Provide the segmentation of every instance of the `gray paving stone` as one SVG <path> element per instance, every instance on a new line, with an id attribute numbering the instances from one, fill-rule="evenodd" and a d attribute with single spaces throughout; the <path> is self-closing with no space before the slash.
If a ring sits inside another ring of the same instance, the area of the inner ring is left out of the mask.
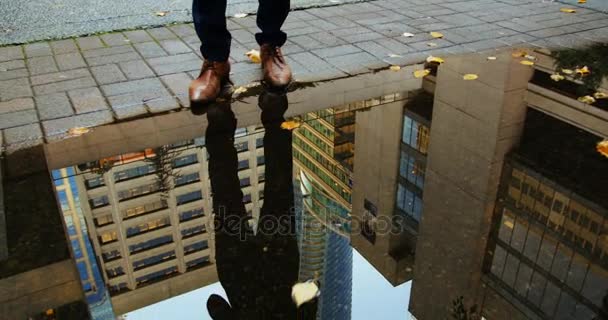
<path id="1" fill-rule="evenodd" d="M 0 102 L 0 114 L 2 114 L 19 111 L 27 110 L 35 108 L 34 102 L 32 98 L 20 98 L 2 102 Z"/>
<path id="2" fill-rule="evenodd" d="M 126 119 L 136 117 L 148 113 L 143 101 L 142 93 L 134 94 L 126 94 L 117 96 L 109 97 L 108 100 L 117 119 Z"/>
<path id="3" fill-rule="evenodd" d="M 155 39 L 158 41 L 170 39 L 176 39 L 177 37 L 178 36 L 165 27 L 161 27 L 159 28 L 155 28 L 149 29 L 147 30 L 150 35 Z"/>
<path id="4" fill-rule="evenodd" d="M 90 58 L 104 56 L 108 56 L 118 54 L 129 53 L 133 53 L 136 51 L 129 45 L 121 45 L 123 46 L 107 47 L 103 47 L 90 50 L 83 52 L 83 56 L 86 58 Z"/>
<path id="5" fill-rule="evenodd" d="M 72 102 L 75 110 L 77 114 L 103 110 L 108 108 L 107 104 L 103 96 L 97 87 L 87 88 L 72 90 L 67 93 Z"/>
<path id="6" fill-rule="evenodd" d="M 78 46 L 77 48 L 76 44 L 73 39 L 67 39 L 63 40 L 59 40 L 50 42 L 50 45 L 55 55 L 74 52 L 78 51 Z"/>
<path id="7" fill-rule="evenodd" d="M 47 95 L 36 96 L 36 104 L 41 121 L 42 120 L 47 120 L 65 117 L 75 114 L 66 93 L 61 92 Z"/>
<path id="8" fill-rule="evenodd" d="M 406 32 L 414 34 L 420 32 L 420 31 L 409 26 L 404 23 L 400 22 L 391 22 L 387 23 L 369 26 L 369 28 L 387 37 L 392 37 L 399 36 Z"/>
<path id="9" fill-rule="evenodd" d="M 18 78 L 27 77 L 29 74 L 27 70 L 28 69 L 23 68 L 22 69 L 18 69 L 0 72 L 0 81 L 14 79 Z"/>
<path id="10" fill-rule="evenodd" d="M 257 25 L 256 21 L 256 17 L 250 15 L 243 18 L 231 18 L 230 20 L 235 23 L 239 25 L 243 28 L 245 28 L 256 27 Z"/>
<path id="11" fill-rule="evenodd" d="M 136 30 L 134 31 L 127 31 L 123 32 L 123 33 L 131 43 L 139 43 L 153 41 L 152 37 L 144 30 Z"/>
<path id="12" fill-rule="evenodd" d="M 194 35 L 192 36 L 187 36 L 182 38 L 182 42 L 183 40 L 185 44 L 191 48 L 191 50 L 198 54 L 200 50 L 201 43 L 198 37 L 199 36 Z M 232 45 L 239 44 L 236 41 L 232 43 Z"/>
<path id="13" fill-rule="evenodd" d="M 25 45 L 24 47 L 25 53 L 28 58 L 35 57 L 52 55 L 52 52 L 50 47 L 48 43 L 46 42 L 36 42 L 38 43 L 33 43 Z"/>
<path id="14" fill-rule="evenodd" d="M 137 60 L 141 58 L 137 53 L 133 52 L 128 53 L 114 54 L 115 55 L 98 56 L 89 58 L 85 58 L 90 66 L 96 66 L 108 64 L 117 63 L 128 61 Z"/>
<path id="15" fill-rule="evenodd" d="M 12 127 L 15 127 L 27 124 L 36 123 L 38 122 L 38 118 L 35 110 L 23 110 L 25 111 L 20 111 L 4 114 L 0 118 L 0 129 L 4 129 Z"/>
<path id="16" fill-rule="evenodd" d="M 355 43 L 365 41 L 373 40 L 383 38 L 385 37 L 382 34 L 374 32 L 368 32 L 366 33 L 356 34 L 345 36 L 341 36 L 342 39 L 349 43 Z"/>
<path id="17" fill-rule="evenodd" d="M 80 50 L 88 50 L 105 47 L 104 46 L 104 45 L 101 41 L 101 39 L 97 36 L 88 36 L 90 37 L 77 38 L 76 41 Z"/>
<path id="18" fill-rule="evenodd" d="M 31 81 L 32 85 L 40 85 L 54 82 L 58 82 L 73 79 L 81 78 L 89 76 L 90 74 L 89 70 L 85 68 L 77 69 L 41 75 L 31 77 Z"/>
<path id="19" fill-rule="evenodd" d="M 119 82 L 127 80 L 117 65 L 113 64 L 108 64 L 110 65 L 105 65 L 91 68 L 91 72 L 99 84 L 107 84 Z"/>
<path id="20" fill-rule="evenodd" d="M 293 54 L 289 56 L 289 57 L 308 69 L 308 71 L 315 72 L 320 72 L 328 69 L 332 70 L 336 70 L 335 67 L 324 60 L 313 54 L 309 52 L 302 52 L 300 53 Z"/>
<path id="21" fill-rule="evenodd" d="M 433 15 L 436 19 L 443 22 L 448 23 L 454 26 L 461 26 L 481 24 L 485 22 L 478 19 L 470 16 L 464 13 L 460 13 L 456 14 L 452 14 L 444 15 L 439 16 Z"/>
<path id="22" fill-rule="evenodd" d="M 31 58 L 27 60 L 28 68 L 31 75 L 45 74 L 59 71 L 57 66 L 54 60 L 53 56 L 43 56 L 41 57 L 37 57 Z"/>
<path id="23" fill-rule="evenodd" d="M 312 37 L 308 35 L 300 35 L 302 36 L 297 36 L 289 38 L 289 40 L 297 44 L 303 48 L 307 50 L 309 50 L 323 47 L 324 45 L 323 44 Z"/>
<path id="24" fill-rule="evenodd" d="M 238 29 L 240 30 L 235 30 L 231 32 L 232 36 L 232 39 L 242 44 L 243 44 L 254 41 L 255 39 L 254 35 L 252 33 L 245 29 Z"/>
<path id="25" fill-rule="evenodd" d="M 125 82 L 106 85 L 101 86 L 103 93 L 108 96 L 112 96 L 135 92 L 141 91 L 145 91 L 164 90 L 162 83 L 157 78 L 148 79 L 136 80 Z"/>
<path id="26" fill-rule="evenodd" d="M 310 26 L 308 27 L 301 28 L 299 29 L 295 29 L 289 30 L 288 35 L 288 37 L 306 34 L 309 34 L 318 32 L 322 31 L 321 29 L 315 26 Z"/>
<path id="27" fill-rule="evenodd" d="M 313 19 L 315 20 L 311 20 L 307 21 L 309 25 L 318 27 L 319 28 L 323 30 L 332 30 L 337 29 L 343 27 L 343 26 L 336 24 L 331 20 L 325 19 Z M 355 26 L 355 24 L 353 24 L 349 26 Z M 288 37 L 291 38 L 293 37 Z"/>
<path id="28" fill-rule="evenodd" d="M 69 129 L 77 127 L 94 127 L 113 122 L 113 117 L 111 111 L 100 111 L 91 113 L 83 114 L 70 117 L 56 119 L 43 121 L 42 124 L 46 138 L 49 140 L 61 139 L 66 135 Z"/>
<path id="29" fill-rule="evenodd" d="M 165 51 L 172 55 L 183 53 L 187 53 L 192 51 L 192 49 L 179 39 L 171 39 L 167 40 L 164 40 L 159 42 L 161 46 L 165 49 Z"/>
<path id="30" fill-rule="evenodd" d="M 11 152 L 33 146 L 38 145 L 43 143 L 43 135 L 39 123 L 35 123 L 27 125 L 5 129 L 4 132 L 4 143 L 5 143 L 7 152 Z"/>
<path id="31" fill-rule="evenodd" d="M 32 97 L 32 91 L 29 82 L 27 78 L 19 78 L 16 79 L 0 81 L 0 101 L 5 101 L 10 100 L 15 98 L 26 97 Z"/>
<path id="32" fill-rule="evenodd" d="M 153 69 L 158 75 L 162 75 L 200 69 L 202 64 L 202 60 L 194 53 L 185 53 L 187 54 L 182 54 L 164 57 L 152 58 L 147 60 L 150 65 Z"/>
<path id="33" fill-rule="evenodd" d="M 22 48 L 21 46 L 15 46 L 13 47 L 0 47 L 0 62 L 2 62 L 12 60 L 22 59 L 24 58 Z"/>
<path id="34" fill-rule="evenodd" d="M 196 35 L 196 32 L 192 24 L 178 24 L 180 25 L 169 26 L 168 28 L 179 37 L 184 37 L 189 36 Z"/>
<path id="35" fill-rule="evenodd" d="M 126 44 L 130 42 L 131 41 L 127 41 L 127 39 L 123 34 L 119 33 L 111 33 L 109 34 L 104 34 L 100 36 L 101 40 L 108 46 L 121 46 Z"/>
<path id="36" fill-rule="evenodd" d="M 305 49 L 296 44 L 291 42 L 292 41 L 287 41 L 282 47 L 281 49 L 283 54 L 285 55 L 295 53 L 306 51 Z"/>
<path id="37" fill-rule="evenodd" d="M 68 70 L 86 67 L 86 63 L 79 52 L 74 52 L 70 53 L 62 54 L 55 56 L 55 58 L 60 70 Z"/>
<path id="38" fill-rule="evenodd" d="M 347 44 L 344 40 L 343 40 L 329 33 L 325 32 L 321 32 L 319 33 L 315 33 L 307 35 L 320 42 L 325 46 L 330 47 Z"/>
<path id="39" fill-rule="evenodd" d="M 133 80 L 145 78 L 154 76 L 154 73 L 147 65 L 143 60 L 134 60 L 136 61 L 123 62 L 119 64 L 120 68 L 129 80 Z"/>
<path id="40" fill-rule="evenodd" d="M 176 96 L 180 102 L 183 107 L 189 107 L 188 88 L 192 79 L 188 74 L 184 73 L 179 73 L 175 74 L 161 76 L 160 78 L 164 84 L 168 87 L 172 95 Z"/>
<path id="41" fill-rule="evenodd" d="M 68 91 L 70 90 L 95 86 L 96 84 L 94 79 L 90 76 L 83 78 L 65 81 L 46 84 L 44 85 L 34 86 L 33 89 L 36 95 L 43 95 L 52 93 Z"/>
<path id="42" fill-rule="evenodd" d="M 348 45 L 344 45 L 335 47 L 325 48 L 310 51 L 320 57 L 325 58 L 343 55 L 353 53 L 359 52 L 362 50 L 361 49 L 353 45 L 349 44 Z"/>
<path id="43" fill-rule="evenodd" d="M 387 65 L 387 63 L 379 62 L 377 58 L 373 56 L 366 52 L 357 52 L 359 53 L 354 53 L 340 56 L 330 57 L 326 59 L 327 61 L 338 69 L 342 71 L 351 75 L 354 75 L 362 73 L 367 72 L 374 69 L 383 67 Z"/>
<path id="44" fill-rule="evenodd" d="M 134 44 L 134 46 L 139 53 L 145 58 L 151 58 L 155 57 L 166 56 L 168 55 L 157 42 L 142 42 L 144 43 L 140 43 Z"/>
<path id="45" fill-rule="evenodd" d="M 3 72 L 10 70 L 25 68 L 25 60 L 11 60 L 4 62 L 0 62 L 0 73 Z"/>

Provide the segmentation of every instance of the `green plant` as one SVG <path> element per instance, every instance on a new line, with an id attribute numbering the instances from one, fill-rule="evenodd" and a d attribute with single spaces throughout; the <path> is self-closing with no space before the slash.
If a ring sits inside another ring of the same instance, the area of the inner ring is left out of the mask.
<path id="1" fill-rule="evenodd" d="M 585 66 L 589 67 L 590 73 L 586 75 L 576 74 L 575 79 L 581 80 L 583 84 L 579 91 L 580 96 L 587 93 L 585 92 L 595 91 L 599 88 L 604 78 L 608 77 L 608 44 L 597 44 L 595 45 L 581 49 L 570 49 L 560 50 L 552 52 L 552 56 L 555 60 L 555 65 L 559 70 L 564 69 L 572 69 L 581 68 Z"/>
<path id="2" fill-rule="evenodd" d="M 477 312 L 477 305 L 474 305 L 467 309 L 464 303 L 464 296 L 460 296 L 452 301 L 452 318 L 456 320 L 479 320 L 480 316 Z"/>

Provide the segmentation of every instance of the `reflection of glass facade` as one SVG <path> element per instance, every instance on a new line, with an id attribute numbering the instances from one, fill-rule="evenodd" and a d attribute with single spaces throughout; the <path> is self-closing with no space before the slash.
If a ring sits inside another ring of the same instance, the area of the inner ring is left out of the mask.
<path id="1" fill-rule="evenodd" d="M 404 114 L 403 121 L 399 170 L 399 177 L 397 186 L 396 203 L 396 211 L 404 217 L 416 230 L 421 218 L 423 209 L 422 198 L 424 187 L 426 164 L 430 134 L 430 115 L 428 110 L 432 110 L 432 97 L 430 100 L 425 93 L 420 93 L 411 103 L 407 104 Z M 425 112 L 417 113 L 421 107 Z"/>
<path id="2" fill-rule="evenodd" d="M 608 214 L 606 210 L 534 171 L 519 161 L 512 159 L 505 165 L 502 182 L 496 209 L 497 219 L 497 230 L 494 235 L 495 247 L 488 259 L 490 277 L 541 317 L 552 319 L 593 319 L 599 311 L 608 286 L 608 256 L 606 252 L 608 241 Z"/>

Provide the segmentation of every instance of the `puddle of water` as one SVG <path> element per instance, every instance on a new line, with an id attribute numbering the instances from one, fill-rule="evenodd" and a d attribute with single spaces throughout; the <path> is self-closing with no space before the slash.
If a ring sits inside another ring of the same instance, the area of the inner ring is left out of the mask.
<path id="1" fill-rule="evenodd" d="M 364 317 L 366 308 L 381 318 L 414 317 L 421 319 L 457 318 L 463 309 L 488 319 L 514 318 L 593 319 L 606 309 L 608 228 L 608 159 L 599 143 L 608 137 L 608 116 L 603 98 L 587 105 L 576 99 L 607 89 L 602 67 L 607 62 L 596 54 L 605 49 L 599 46 L 579 52 L 555 56 L 544 50 L 514 50 L 445 57 L 442 65 L 419 64 L 396 71 L 388 70 L 307 86 L 281 95 L 258 88 L 200 110 L 173 113 L 96 128 L 80 136 L 9 154 L 2 161 L 7 260 L 0 262 L 0 281 L 6 293 L 4 313 L 38 319 L 70 318 L 111 319 L 124 314 L 130 319 L 183 312 L 182 318 L 239 319 L 254 314 L 261 318 L 347 319 Z M 300 307 L 291 301 L 293 284 L 311 282 L 320 290 Z M 195 294 L 203 295 L 193 306 L 174 308 Z M 412 73 L 429 68 L 429 76 L 417 79 Z M 580 71 L 585 64 L 591 69 L 592 78 Z M 550 77 L 557 72 L 565 78 L 558 83 Z M 29 300 L 35 291 L 46 299 Z M 56 279 L 39 280 L 51 271 Z M 359 289 L 366 282 L 370 291 Z"/>

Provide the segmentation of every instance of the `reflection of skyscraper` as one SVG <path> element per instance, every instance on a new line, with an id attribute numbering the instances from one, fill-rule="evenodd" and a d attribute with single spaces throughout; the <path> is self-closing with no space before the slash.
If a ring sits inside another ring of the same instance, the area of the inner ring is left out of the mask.
<path id="1" fill-rule="evenodd" d="M 606 186 L 606 170 L 608 163 L 592 149 L 598 138 L 536 111 L 529 112 L 521 149 L 510 158 L 504 169 L 495 212 L 496 226 L 486 260 L 490 283 L 510 301 L 520 301 L 526 313 L 552 319 L 592 319 L 598 314 L 608 289 L 608 230 L 608 210 L 606 196 L 596 192 Z"/>
<path id="2" fill-rule="evenodd" d="M 210 188 L 207 169 L 207 153 L 204 147 L 204 138 L 105 159 L 93 163 L 62 169 L 64 177 L 71 177 L 78 193 L 66 198 L 81 206 L 103 276 L 117 314 L 122 314 L 217 281 L 217 275 L 213 265 L 215 254 L 210 214 L 212 210 Z M 248 212 L 256 219 L 259 214 L 263 195 L 264 171 L 263 143 L 260 130 L 252 128 L 238 130 L 235 139 L 239 162 L 238 172 Z"/>

